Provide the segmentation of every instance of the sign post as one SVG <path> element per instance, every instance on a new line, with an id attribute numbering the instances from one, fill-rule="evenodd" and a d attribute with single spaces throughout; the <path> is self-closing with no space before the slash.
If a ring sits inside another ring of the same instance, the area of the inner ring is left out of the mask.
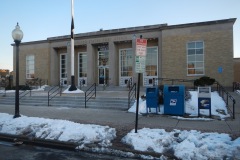
<path id="1" fill-rule="evenodd" d="M 140 82 L 140 74 L 145 72 L 146 64 L 145 65 L 146 55 L 147 43 L 147 39 L 142 39 L 142 36 L 139 37 L 141 38 L 136 39 L 136 45 L 135 66 L 135 70 L 137 74 L 138 72 L 138 76 L 137 93 L 137 97 L 136 112 L 135 129 L 135 133 L 137 133 L 138 123 L 138 118 L 139 102 L 139 98 Z"/>

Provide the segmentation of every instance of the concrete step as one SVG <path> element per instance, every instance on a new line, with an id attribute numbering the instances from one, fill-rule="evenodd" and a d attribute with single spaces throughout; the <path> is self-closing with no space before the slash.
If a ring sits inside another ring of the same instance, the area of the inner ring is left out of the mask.
<path id="1" fill-rule="evenodd" d="M 112 97 L 95 97 L 97 98 L 92 98 L 88 100 L 87 104 L 87 108 L 91 108 L 108 109 L 123 110 L 127 110 L 128 108 L 128 99 L 126 98 L 116 97 L 118 98 Z M 84 108 L 85 106 L 85 97 L 77 96 L 59 96 L 59 95 L 50 100 L 49 104 L 50 106 L 63 107 L 70 107 L 79 108 L 77 107 Z M 27 96 L 20 99 L 20 105 L 35 106 L 48 106 L 48 97 L 46 96 Z M 15 97 L 13 96 L 7 96 L 3 97 L 0 97 L 0 104 L 7 105 L 14 105 L 15 103 Z"/>

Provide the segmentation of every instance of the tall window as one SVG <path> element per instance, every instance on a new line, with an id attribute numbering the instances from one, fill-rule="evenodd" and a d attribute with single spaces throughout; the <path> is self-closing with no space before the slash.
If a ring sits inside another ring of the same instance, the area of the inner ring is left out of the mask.
<path id="1" fill-rule="evenodd" d="M 152 46 L 154 47 L 147 47 L 146 63 L 146 67 L 145 72 L 143 75 L 143 86 L 148 86 L 157 85 L 158 83 L 157 79 L 158 77 L 158 47 L 156 46 Z"/>
<path id="2" fill-rule="evenodd" d="M 109 52 L 107 51 L 101 51 L 97 52 L 99 53 L 98 57 L 99 55 L 98 59 L 99 57 L 98 61 L 98 65 L 101 66 L 109 66 Z"/>
<path id="3" fill-rule="evenodd" d="M 133 63 L 132 65 L 133 61 L 132 59 L 133 57 L 133 53 L 132 49 L 124 49 L 120 50 L 120 73 L 121 77 L 126 76 L 132 76 L 132 67 Z"/>
<path id="4" fill-rule="evenodd" d="M 67 76 L 67 58 L 66 54 L 61 54 L 60 57 L 60 78 L 66 78 Z"/>
<path id="5" fill-rule="evenodd" d="M 78 62 L 79 66 L 79 77 L 87 77 L 87 54 L 85 53 L 79 53 L 79 64 Z"/>
<path id="6" fill-rule="evenodd" d="M 193 42 L 188 42 L 187 45 L 187 75 L 191 76 L 192 75 L 203 75 L 204 73 L 204 45 L 203 41 L 197 41 Z"/>
<path id="7" fill-rule="evenodd" d="M 67 85 L 67 54 L 66 53 L 62 53 L 61 55 L 60 53 L 60 79 L 61 85 Z"/>
<path id="8" fill-rule="evenodd" d="M 147 49 L 146 64 L 146 76 L 157 76 L 157 65 L 158 61 L 157 52 L 157 47 L 148 47 Z"/>
<path id="9" fill-rule="evenodd" d="M 34 60 L 34 58 L 35 60 L 34 55 L 29 55 L 27 56 L 26 57 L 26 77 L 27 79 L 31 79 L 35 78 L 35 75 L 34 62 L 35 64 Z"/>

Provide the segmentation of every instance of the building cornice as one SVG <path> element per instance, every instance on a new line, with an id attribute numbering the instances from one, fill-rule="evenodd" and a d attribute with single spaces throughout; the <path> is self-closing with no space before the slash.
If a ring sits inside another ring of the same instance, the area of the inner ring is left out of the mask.
<path id="1" fill-rule="evenodd" d="M 236 20 L 236 18 L 230 18 L 228 19 L 216 20 L 212 21 L 198 22 L 194 23 L 190 23 L 174 25 L 163 24 L 151 25 L 142 26 L 134 27 L 123 28 L 106 30 L 102 30 L 102 29 L 98 31 L 90 32 L 76 34 L 74 35 L 76 40 L 86 38 L 95 38 L 100 37 L 117 35 L 130 34 L 135 34 L 147 32 L 158 31 L 170 29 L 185 28 L 198 26 L 202 26 L 219 24 L 230 23 L 234 24 Z M 47 40 L 36 41 L 20 43 L 23 44 L 33 44 L 50 42 L 57 41 L 69 40 L 70 39 L 70 35 L 66 35 L 62 36 L 52 37 L 47 38 Z M 12 46 L 15 46 L 15 44 L 12 44 Z"/>

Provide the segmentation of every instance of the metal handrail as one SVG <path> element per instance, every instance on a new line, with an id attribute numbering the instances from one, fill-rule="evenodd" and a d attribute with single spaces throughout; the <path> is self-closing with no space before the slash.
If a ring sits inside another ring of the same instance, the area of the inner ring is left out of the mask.
<path id="1" fill-rule="evenodd" d="M 31 96 L 31 90 L 26 90 L 22 92 L 19 94 L 19 99 L 21 99 L 27 95 L 30 94 L 29 96 Z"/>
<path id="2" fill-rule="evenodd" d="M 233 120 L 234 118 L 235 120 L 235 105 L 236 101 L 229 92 L 227 92 L 225 88 L 218 82 L 216 80 L 215 84 L 217 85 L 217 90 L 218 92 L 225 102 L 229 111 L 231 112 Z M 229 102 L 229 98 L 232 102 L 232 110 L 231 110 Z"/>
<path id="3" fill-rule="evenodd" d="M 130 107 L 130 105 L 133 100 L 136 99 L 136 83 L 134 83 L 129 90 L 128 97 L 128 110 Z"/>
<path id="4" fill-rule="evenodd" d="M 233 92 L 236 90 L 240 90 L 240 82 L 233 82 Z"/>
<path id="5" fill-rule="evenodd" d="M 48 107 L 50 104 L 49 105 L 50 101 L 50 100 L 57 96 L 59 93 L 61 97 L 62 90 L 62 86 L 60 84 L 59 86 L 55 86 L 51 88 L 48 92 Z"/>
<path id="6" fill-rule="evenodd" d="M 26 88 L 30 87 L 28 86 L 24 86 L 24 87 L 19 90 L 25 90 L 23 92 L 19 93 L 19 100 L 23 98 L 24 97 L 29 94 L 30 97 L 31 95 L 31 87 L 30 90 L 26 90 Z"/>
<path id="7" fill-rule="evenodd" d="M 130 90 L 130 89 L 133 85 L 132 81 L 132 77 L 128 79 L 127 84 L 128 89 Z"/>
<path id="8" fill-rule="evenodd" d="M 86 109 L 86 104 L 90 98 L 92 98 L 94 94 L 94 98 L 96 98 L 96 83 L 93 84 L 93 85 L 88 88 L 85 92 L 85 107 Z M 94 92 L 92 95 L 91 93 L 94 91 Z M 86 92 L 90 91 L 89 92 L 89 93 Z"/>

